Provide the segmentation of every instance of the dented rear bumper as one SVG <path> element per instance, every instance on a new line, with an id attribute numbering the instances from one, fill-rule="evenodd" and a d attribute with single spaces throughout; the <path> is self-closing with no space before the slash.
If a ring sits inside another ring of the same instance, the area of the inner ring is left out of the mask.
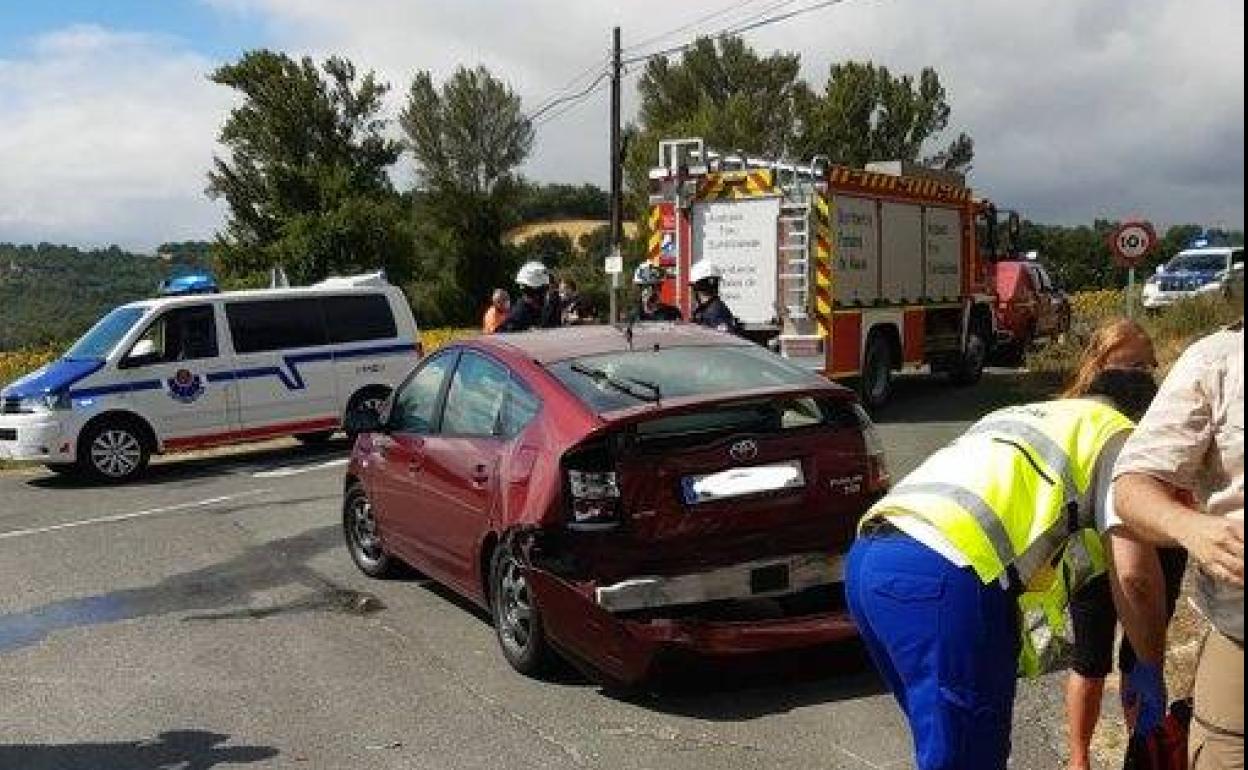
<path id="1" fill-rule="evenodd" d="M 790 556 L 792 582 L 789 590 L 767 590 L 768 586 L 750 585 L 749 576 L 779 560 L 769 559 L 765 565 L 751 563 L 695 575 L 672 578 L 641 578 L 600 588 L 592 583 L 573 583 L 539 567 L 528 567 L 528 580 L 550 641 L 577 665 L 607 684 L 630 685 L 646 679 L 663 653 L 681 651 L 716 658 L 798 649 L 837 642 L 859 635 L 847 611 L 838 607 L 812 613 L 744 620 L 711 620 L 694 615 L 664 614 L 663 609 L 695 605 L 700 602 L 777 597 L 811 587 L 841 585 L 841 560 L 837 557 Z"/>

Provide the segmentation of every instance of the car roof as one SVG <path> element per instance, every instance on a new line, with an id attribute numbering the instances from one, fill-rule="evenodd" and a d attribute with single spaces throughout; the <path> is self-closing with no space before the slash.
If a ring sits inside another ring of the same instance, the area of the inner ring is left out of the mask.
<path id="1" fill-rule="evenodd" d="M 583 357 L 611 353 L 658 348 L 735 346 L 750 347 L 753 343 L 730 334 L 709 329 L 695 324 L 677 323 L 638 323 L 629 327 L 625 325 L 588 325 L 498 334 L 475 338 L 472 342 L 483 347 L 509 349 L 542 365 Z M 631 346 L 628 332 L 631 327 Z"/>
<path id="2" fill-rule="evenodd" d="M 1243 250 L 1244 246 L 1210 246 L 1203 247 L 1184 249 L 1175 256 L 1190 255 L 1214 255 L 1223 256 L 1237 250 Z"/>

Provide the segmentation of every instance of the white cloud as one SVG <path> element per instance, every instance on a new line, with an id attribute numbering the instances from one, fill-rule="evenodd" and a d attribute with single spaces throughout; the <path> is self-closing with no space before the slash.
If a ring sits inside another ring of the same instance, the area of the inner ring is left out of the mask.
<path id="1" fill-rule="evenodd" d="M 952 129 L 970 132 L 978 147 L 972 182 L 978 191 L 1038 221 L 1080 223 L 1099 217 L 1145 216 L 1162 225 L 1182 221 L 1244 226 L 1244 7 L 1238 0 L 1044 0 L 1031 4 L 994 0 L 848 0 L 838 6 L 750 33 L 748 39 L 759 51 L 799 51 L 805 76 L 820 86 L 832 61 L 868 59 L 905 73 L 929 64 L 939 71 L 953 105 Z M 214 63 L 174 40 L 80 26 L 41 38 L 21 57 L 0 63 L 0 240 L 69 240 L 150 246 L 168 238 L 209 234 L 220 221 L 220 209 L 202 195 L 205 175 L 231 96 L 205 79 Z M 531 108 L 580 74 L 606 62 L 611 25 L 621 25 L 626 46 L 731 4 L 726 0 L 702 0 L 681 4 L 651 0 L 458 0 L 452 3 L 429 0 L 203 0 L 223 14 L 241 14 L 263 26 L 273 46 L 300 55 L 346 54 L 362 69 L 375 69 L 394 86 L 390 101 L 393 117 L 415 72 L 424 68 L 443 78 L 458 66 L 482 63 L 512 83 Z M 604 89 L 565 116 L 541 126 L 527 174 L 546 181 L 607 181 L 607 101 Z M 625 115 L 635 107 L 634 78 L 626 80 Z M 755 0 L 739 13 L 755 13 L 776 3 Z"/>
<path id="2" fill-rule="evenodd" d="M 748 40 L 761 51 L 782 50 L 802 53 L 805 76 L 821 85 L 832 60 L 870 59 L 898 71 L 913 72 L 928 64 L 936 68 L 950 93 L 954 130 L 967 130 L 978 143 L 973 183 L 983 193 L 1040 221 L 1085 222 L 1095 217 L 1148 216 L 1161 223 L 1192 221 L 1243 226 L 1244 6 L 1237 0 L 1051 0 L 1034 3 L 1004 3 L 999 0 L 846 0 L 845 4 L 750 33 Z M 224 7 L 267 13 L 284 47 L 319 54 L 341 51 L 363 66 L 376 68 L 401 90 L 419 68 L 444 76 L 457 65 L 483 63 L 505 76 L 531 106 L 607 55 L 611 25 L 622 25 L 626 45 L 728 5 L 722 0 L 675 5 L 662 1 L 474 0 L 446 3 L 375 0 L 365 7 L 328 0 L 208 0 Z M 606 181 L 607 101 L 602 92 L 566 117 L 542 127 L 528 172 L 542 179 Z M 773 4 L 757 1 L 741 11 L 754 13 Z M 625 108 L 636 101 L 629 88 Z"/>
<path id="3" fill-rule="evenodd" d="M 0 61 L 0 206 L 0 241 L 47 241 L 92 244 L 116 243 L 130 248 L 149 249 L 163 241 L 210 236 L 221 220 L 220 208 L 202 194 L 215 145 L 215 135 L 230 106 L 230 94 L 205 78 L 213 63 L 180 47 L 176 41 L 150 35 L 113 31 L 94 26 L 75 26 L 35 39 L 24 56 Z"/>

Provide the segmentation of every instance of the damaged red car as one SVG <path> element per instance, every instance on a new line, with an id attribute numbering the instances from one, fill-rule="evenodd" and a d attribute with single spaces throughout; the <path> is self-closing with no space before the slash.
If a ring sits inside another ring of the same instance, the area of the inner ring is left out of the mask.
<path id="1" fill-rule="evenodd" d="M 820 645 L 856 635 L 843 600 L 843 558 L 862 514 L 885 490 L 889 479 L 880 442 L 852 392 L 739 338 L 685 324 L 643 324 L 632 328 L 580 327 L 484 337 L 453 344 L 425 358 L 391 397 L 380 416 L 355 416 L 357 438 L 346 476 L 342 524 L 349 553 L 362 572 L 380 578 L 410 566 L 491 611 L 504 657 L 517 671 L 535 676 L 559 655 L 604 684 L 630 685 L 646 678 L 669 650 L 721 657 Z"/>

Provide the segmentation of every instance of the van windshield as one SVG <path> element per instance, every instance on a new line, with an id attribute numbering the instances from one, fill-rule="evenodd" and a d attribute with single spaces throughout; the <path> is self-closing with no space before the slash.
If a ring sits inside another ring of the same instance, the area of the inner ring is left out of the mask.
<path id="1" fill-rule="evenodd" d="M 1180 253 L 1170 260 L 1166 269 L 1173 272 L 1178 271 L 1211 272 L 1226 269 L 1227 258 L 1225 254 L 1218 253 L 1212 254 L 1184 254 Z"/>
<path id="2" fill-rule="evenodd" d="M 105 358 L 121 340 L 145 314 L 147 308 L 129 306 L 115 309 L 103 317 L 66 352 L 64 358 L 72 360 L 100 360 Z"/>

